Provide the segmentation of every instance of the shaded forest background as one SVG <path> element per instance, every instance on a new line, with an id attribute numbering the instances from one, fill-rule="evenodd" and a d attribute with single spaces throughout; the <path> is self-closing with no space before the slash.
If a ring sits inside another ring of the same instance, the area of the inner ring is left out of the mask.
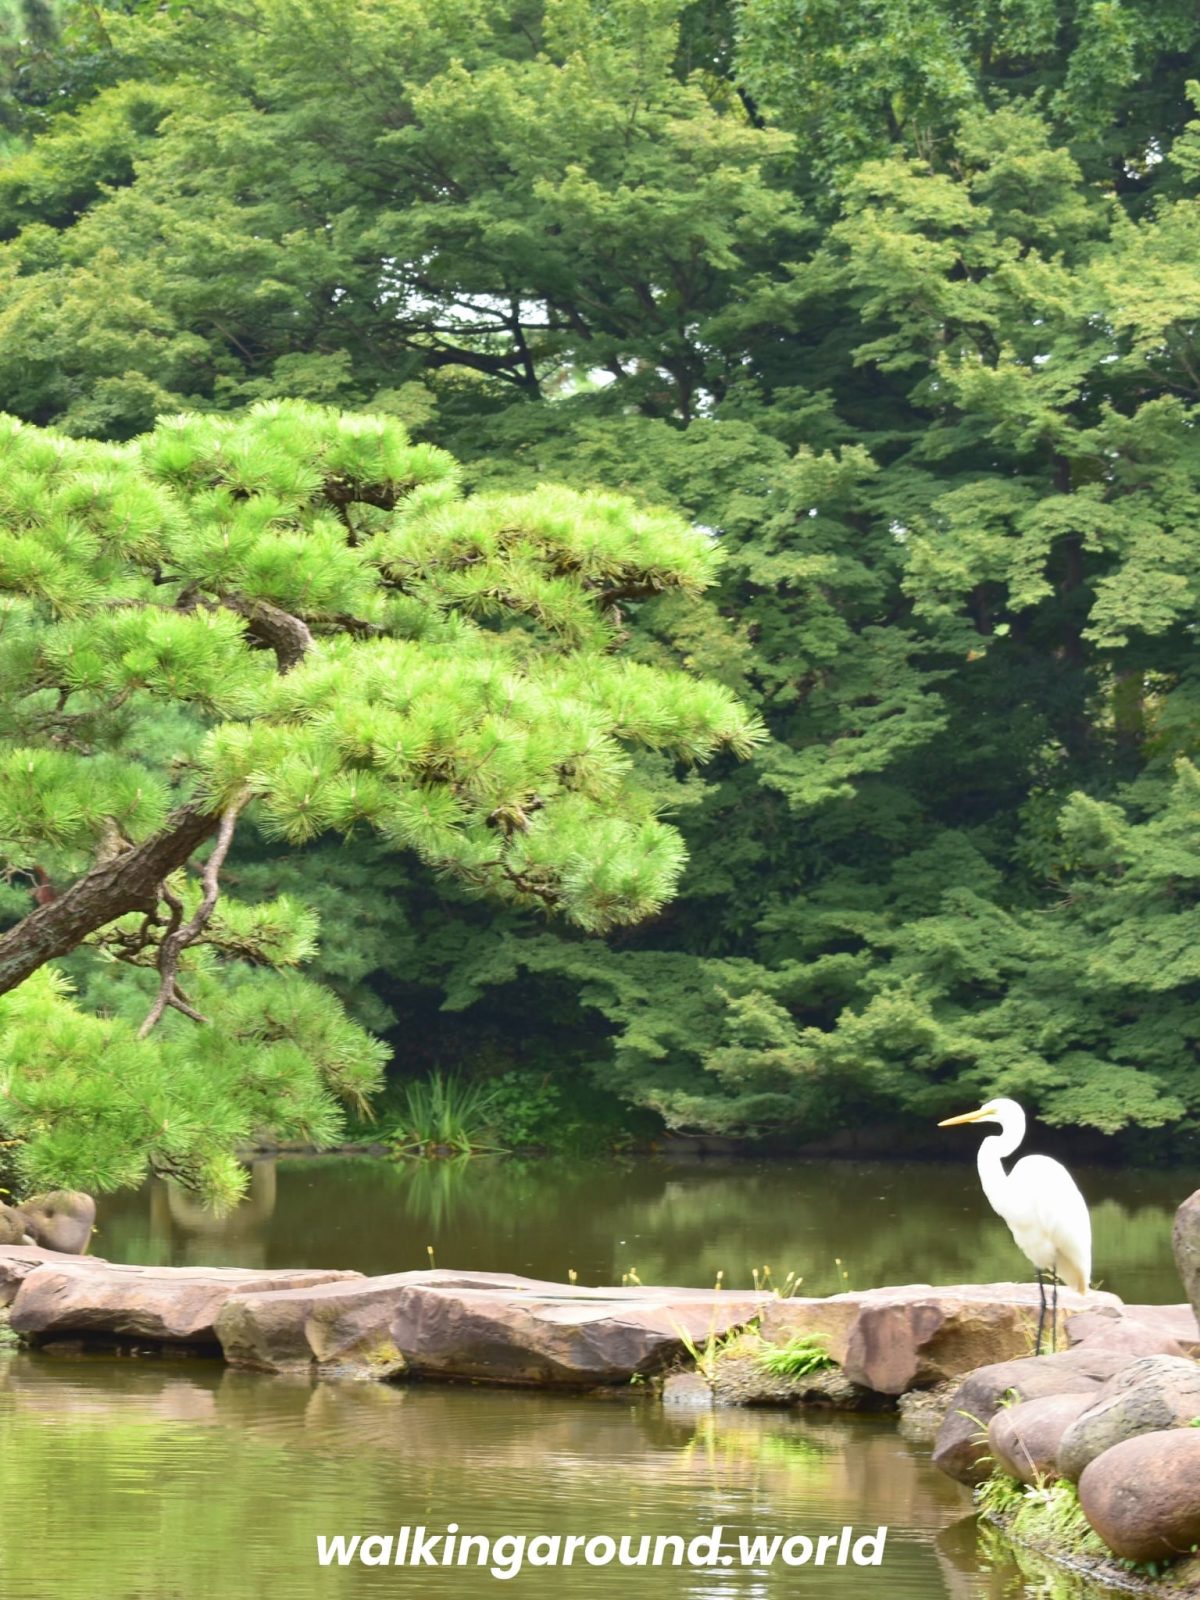
<path id="1" fill-rule="evenodd" d="M 0 203 L 0 410 L 80 436 L 126 441 L 179 410 L 227 412 L 279 397 L 390 414 L 464 463 L 468 488 L 523 490 L 545 481 L 618 490 L 712 530 L 728 555 L 720 587 L 702 601 L 671 595 L 627 607 L 628 653 L 715 677 L 766 720 L 771 738 L 752 762 L 719 760 L 672 791 L 690 858 L 679 897 L 646 922 L 599 938 L 466 898 L 378 842 L 240 843 L 226 875 L 240 895 L 294 894 L 321 913 L 322 945 L 312 967 L 391 1048 L 397 1080 L 443 1068 L 498 1081 L 529 1138 L 684 1130 L 801 1145 L 858 1123 L 923 1125 L 996 1089 L 1018 1096 L 1051 1122 L 1108 1134 L 1166 1127 L 1182 1152 L 1200 1116 L 1200 775 L 1196 770 L 1200 581 L 1200 17 L 1192 0 L 818 0 L 171 0 L 141 5 L 11 0 L 4 14 Z M 28 910 L 27 888 L 0 889 L 8 922 Z"/>

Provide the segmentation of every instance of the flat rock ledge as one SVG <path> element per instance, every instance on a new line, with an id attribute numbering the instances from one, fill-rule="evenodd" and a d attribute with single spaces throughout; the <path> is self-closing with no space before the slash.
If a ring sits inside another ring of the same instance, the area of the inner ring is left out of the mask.
<path id="1" fill-rule="evenodd" d="M 235 1365 L 279 1372 L 313 1371 L 322 1376 L 387 1377 L 401 1372 L 414 1377 L 483 1381 L 497 1384 L 579 1388 L 613 1386 L 656 1373 L 688 1349 L 728 1335 L 761 1314 L 772 1296 L 657 1287 L 591 1289 L 498 1274 L 427 1271 L 365 1279 L 350 1285 L 331 1284 L 240 1295 L 227 1301 L 215 1327 L 227 1360 Z"/>
<path id="2" fill-rule="evenodd" d="M 94 1259 L 44 1253 L 36 1263 L 0 1264 L 0 1301 L 11 1287 L 9 1319 L 12 1330 L 39 1343 L 76 1337 L 150 1341 L 170 1345 L 217 1345 L 216 1322 L 227 1302 L 244 1294 L 292 1290 L 323 1284 L 362 1281 L 360 1274 L 329 1271 L 177 1268 L 116 1265 Z M 5 1284 L 6 1271 L 13 1277 Z"/>
<path id="3" fill-rule="evenodd" d="M 721 1361 L 700 1363 L 721 1404 L 889 1405 L 902 1393 L 943 1388 L 983 1364 L 1015 1360 L 1031 1351 L 1037 1320 L 1037 1290 L 1033 1285 L 902 1286 L 813 1299 L 780 1300 L 772 1295 L 669 1287 L 586 1288 L 503 1274 L 436 1270 L 368 1277 L 348 1272 L 127 1266 L 25 1246 L 0 1247 L 0 1306 L 8 1305 L 12 1329 L 33 1344 L 136 1341 L 166 1348 L 209 1347 L 240 1368 L 321 1378 L 387 1379 L 396 1376 L 580 1389 L 617 1386 L 689 1365 L 697 1353 L 736 1347 L 740 1368 L 722 1378 Z M 1151 1322 L 1155 1348 L 1180 1353 L 1200 1348 L 1200 1335 L 1190 1308 L 1124 1308 L 1111 1294 L 1060 1295 L 1060 1345 L 1080 1326 L 1092 1346 L 1128 1342 L 1132 1323 Z M 798 1335 L 820 1335 L 837 1371 L 800 1382 L 767 1378 L 752 1353 Z M 1127 1355 L 1114 1350 L 1087 1378 L 1096 1387 Z"/>

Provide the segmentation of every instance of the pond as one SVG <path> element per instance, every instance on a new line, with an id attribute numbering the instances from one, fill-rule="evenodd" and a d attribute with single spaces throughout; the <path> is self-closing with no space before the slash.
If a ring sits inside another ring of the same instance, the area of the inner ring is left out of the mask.
<path id="1" fill-rule="evenodd" d="M 377 1273 L 428 1267 L 430 1248 L 439 1267 L 517 1272 L 563 1282 L 573 1270 L 582 1284 L 612 1284 L 632 1271 L 642 1283 L 712 1286 L 720 1272 L 727 1287 L 749 1287 L 754 1270 L 769 1266 L 776 1284 L 794 1272 L 805 1295 L 910 1282 L 950 1283 L 1029 1279 L 1032 1271 L 984 1199 L 973 1165 L 700 1160 L 678 1165 L 652 1159 L 580 1162 L 490 1160 L 388 1162 L 359 1157 L 262 1160 L 252 1166 L 250 1198 L 232 1217 L 215 1220 L 182 1191 L 159 1183 L 102 1202 L 94 1251 L 115 1260 L 168 1264 L 342 1267 Z M 1185 1174 L 1078 1170 L 1093 1216 L 1095 1283 L 1134 1303 L 1182 1299 L 1170 1249 L 1171 1214 L 1193 1186 Z"/>
<path id="2" fill-rule="evenodd" d="M 606 1400 L 437 1385 L 319 1385 L 228 1371 L 211 1362 L 19 1355 L 0 1356 L 0 1462 L 7 1510 L 0 1546 L 2 1600 L 318 1600 L 395 1592 L 468 1600 L 512 1590 L 524 1595 L 739 1600 L 782 1594 L 855 1600 L 997 1600 L 1051 1593 L 971 1518 L 968 1493 L 939 1475 L 888 1419 L 771 1412 L 669 1413 L 636 1391 Z M 972 1168 L 772 1163 L 671 1166 L 658 1162 L 394 1167 L 365 1159 L 258 1162 L 247 1207 L 219 1224 L 163 1184 L 104 1202 L 96 1253 L 123 1260 L 350 1266 L 373 1272 L 437 1264 L 604 1282 L 635 1270 L 643 1281 L 746 1284 L 754 1267 L 803 1274 L 805 1292 L 880 1282 L 977 1280 L 1021 1275 L 1021 1260 L 978 1196 Z M 443 1534 L 455 1522 L 462 1534 L 587 1536 L 692 1538 L 721 1526 L 732 1567 L 527 1566 L 508 1581 L 473 1567 L 320 1566 L 316 1537 L 394 1535 L 405 1525 Z M 1179 1299 L 1169 1254 L 1170 1212 L 1187 1183 L 1166 1175 L 1087 1173 L 1080 1180 L 1094 1205 L 1099 1276 L 1129 1299 Z M 881 1568 L 742 1563 L 737 1538 L 874 1532 L 888 1528 Z"/>

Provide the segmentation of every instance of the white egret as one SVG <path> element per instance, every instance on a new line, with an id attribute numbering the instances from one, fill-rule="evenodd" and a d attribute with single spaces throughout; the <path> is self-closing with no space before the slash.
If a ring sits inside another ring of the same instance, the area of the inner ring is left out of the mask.
<path id="1" fill-rule="evenodd" d="M 1009 1098 L 990 1099 L 981 1109 L 940 1122 L 939 1127 L 988 1122 L 998 1123 L 1002 1132 L 985 1139 L 979 1147 L 977 1164 L 982 1187 L 991 1206 L 1007 1224 L 1019 1248 L 1036 1268 L 1041 1301 L 1036 1347 L 1039 1354 L 1047 1309 L 1044 1274 L 1049 1273 L 1053 1282 L 1052 1347 L 1057 1335 L 1057 1288 L 1059 1278 L 1082 1294 L 1088 1291 L 1091 1267 L 1091 1226 L 1087 1204 L 1067 1169 L 1057 1161 L 1041 1155 L 1026 1155 L 1007 1173 L 1001 1160 L 1017 1151 L 1026 1133 L 1026 1116 L 1020 1105 Z"/>

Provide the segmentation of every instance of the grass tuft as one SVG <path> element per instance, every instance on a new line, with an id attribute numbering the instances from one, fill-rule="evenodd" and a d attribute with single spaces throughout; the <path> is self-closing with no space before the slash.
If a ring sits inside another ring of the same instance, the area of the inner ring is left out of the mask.
<path id="1" fill-rule="evenodd" d="M 799 1378 L 838 1365 L 824 1347 L 827 1341 L 824 1334 L 800 1334 L 793 1337 L 783 1344 L 766 1346 L 756 1357 L 760 1366 L 775 1376 Z"/>

